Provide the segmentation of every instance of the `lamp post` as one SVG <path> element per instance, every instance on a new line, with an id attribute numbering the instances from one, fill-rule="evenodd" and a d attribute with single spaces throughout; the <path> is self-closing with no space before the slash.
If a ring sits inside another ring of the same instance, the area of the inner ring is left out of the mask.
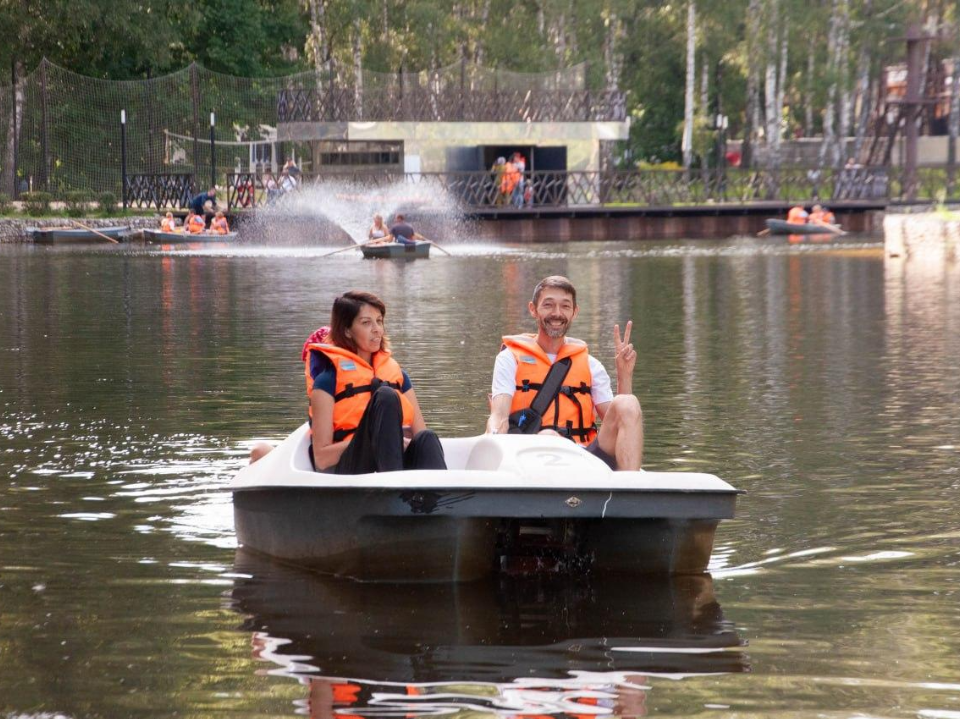
<path id="1" fill-rule="evenodd" d="M 125 109 L 122 109 L 120 114 L 121 134 L 121 186 L 122 206 L 125 211 L 128 207 L 127 202 L 127 175 L 126 152 L 126 135 L 125 131 L 126 123 L 126 116 Z"/>
<path id="2" fill-rule="evenodd" d="M 215 124 L 215 114 L 212 110 L 210 113 L 210 147 L 211 169 L 211 180 L 210 187 L 212 188 L 216 186 L 216 172 L 215 149 L 215 138 L 214 134 Z"/>

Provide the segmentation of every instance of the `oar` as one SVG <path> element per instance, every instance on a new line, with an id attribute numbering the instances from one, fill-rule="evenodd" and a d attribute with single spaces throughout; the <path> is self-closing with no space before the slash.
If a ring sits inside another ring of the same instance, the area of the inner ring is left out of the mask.
<path id="1" fill-rule="evenodd" d="M 318 256 L 322 258 L 326 257 L 342 252 L 350 250 L 355 249 L 377 242 L 382 241 L 382 238 L 375 238 L 359 243 L 357 243 L 352 246 L 344 247 L 328 253 Z"/>
<path id="2" fill-rule="evenodd" d="M 98 236 L 103 238 L 115 244 L 119 244 L 119 241 L 105 234 L 83 224 L 76 220 L 69 220 L 81 228 L 93 233 Z"/>
<path id="3" fill-rule="evenodd" d="M 421 238 L 425 241 L 428 242 L 447 255 L 452 257 L 452 254 L 437 243 L 424 237 L 421 234 Z"/>
<path id="4" fill-rule="evenodd" d="M 757 237 L 764 237 L 770 234 L 771 230 L 768 228 L 757 233 Z"/>

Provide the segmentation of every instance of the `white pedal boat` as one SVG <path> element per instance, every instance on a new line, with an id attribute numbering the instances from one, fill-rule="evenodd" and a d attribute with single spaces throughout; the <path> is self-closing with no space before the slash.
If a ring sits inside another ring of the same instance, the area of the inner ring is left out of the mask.
<path id="1" fill-rule="evenodd" d="M 307 451 L 310 436 L 305 423 L 268 455 L 237 473 L 231 485 L 238 543 L 244 548 L 317 571 L 372 581 L 469 581 L 500 570 L 565 569 L 576 571 L 685 574 L 705 572 L 712 550 L 715 530 L 720 520 L 734 517 L 737 490 L 712 474 L 673 472 L 612 472 L 604 463 L 564 438 L 539 435 L 485 435 L 441 440 L 449 469 L 346 475 L 317 473 L 312 469 Z"/>

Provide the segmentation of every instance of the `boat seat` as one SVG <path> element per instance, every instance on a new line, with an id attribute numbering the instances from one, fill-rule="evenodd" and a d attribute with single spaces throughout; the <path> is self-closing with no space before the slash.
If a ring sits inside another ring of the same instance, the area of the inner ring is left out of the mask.
<path id="1" fill-rule="evenodd" d="M 524 479 L 549 481 L 588 476 L 595 478 L 606 475 L 612 471 L 603 461 L 566 439 L 556 436 L 499 434 L 482 436 L 474 445 L 466 461 L 465 470 L 497 471 L 515 473 Z"/>

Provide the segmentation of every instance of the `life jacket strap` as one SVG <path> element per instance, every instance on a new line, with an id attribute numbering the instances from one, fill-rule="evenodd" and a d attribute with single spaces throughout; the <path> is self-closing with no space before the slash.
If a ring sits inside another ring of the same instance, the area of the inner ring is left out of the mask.
<path id="1" fill-rule="evenodd" d="M 345 439 L 356 432 L 356 428 L 349 429 L 336 430 L 333 435 L 333 442 L 339 442 Z"/>
<path id="2" fill-rule="evenodd" d="M 380 386 L 385 385 L 394 389 L 400 391 L 402 387 L 399 383 L 390 382 L 374 377 L 370 384 L 355 386 L 352 383 L 347 385 L 344 390 L 334 396 L 335 402 L 350 398 L 362 393 L 374 393 Z"/>

